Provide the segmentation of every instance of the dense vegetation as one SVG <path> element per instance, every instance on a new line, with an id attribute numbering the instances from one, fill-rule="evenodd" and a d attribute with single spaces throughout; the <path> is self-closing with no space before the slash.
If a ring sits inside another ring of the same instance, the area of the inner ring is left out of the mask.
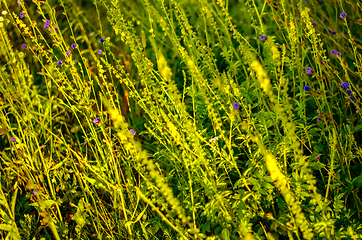
<path id="1" fill-rule="evenodd" d="M 0 5 L 0 70 L 0 239 L 276 239 L 362 239 L 362 233 L 362 161 L 361 106 L 362 42 L 362 5 L 359 1 L 217 0 L 140 0 L 136 1 L 110 0 L 47 0 L 43 1 L 1 0 Z"/>

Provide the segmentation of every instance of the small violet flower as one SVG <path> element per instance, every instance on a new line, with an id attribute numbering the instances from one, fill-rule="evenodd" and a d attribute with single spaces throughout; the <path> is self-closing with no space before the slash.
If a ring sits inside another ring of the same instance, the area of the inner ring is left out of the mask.
<path id="1" fill-rule="evenodd" d="M 342 88 L 346 90 L 346 89 L 351 85 L 346 82 L 343 82 L 341 85 Z"/>
<path id="2" fill-rule="evenodd" d="M 351 90 L 347 90 L 346 92 L 350 97 L 352 95 L 352 91 Z"/>
<path id="3" fill-rule="evenodd" d="M 320 155 L 316 157 L 316 158 L 314 159 L 318 161 L 320 159 Z"/>
<path id="4" fill-rule="evenodd" d="M 100 119 L 99 118 L 95 118 L 93 121 L 93 123 L 97 124 L 100 123 Z"/>
<path id="5" fill-rule="evenodd" d="M 128 130 L 134 135 L 137 133 L 132 129 Z"/>
<path id="6" fill-rule="evenodd" d="M 337 53 L 338 57 L 341 57 L 342 53 L 338 52 Z"/>
<path id="7" fill-rule="evenodd" d="M 265 41 L 267 39 L 265 35 L 261 35 L 260 38 L 260 40 Z"/>
<path id="8" fill-rule="evenodd" d="M 98 53 L 100 55 L 104 52 L 101 50 L 99 50 Z"/>
<path id="9" fill-rule="evenodd" d="M 102 43 L 106 40 L 103 38 L 101 38 L 100 41 Z"/>
<path id="10" fill-rule="evenodd" d="M 46 25 L 44 26 L 49 26 L 51 24 L 51 20 L 46 20 L 44 24 Z"/>
<path id="11" fill-rule="evenodd" d="M 16 142 L 16 138 L 15 137 L 11 137 L 10 140 L 15 143 Z"/>
<path id="12" fill-rule="evenodd" d="M 336 55 L 337 54 L 336 50 L 332 50 L 331 53 L 332 55 Z"/>
<path id="13" fill-rule="evenodd" d="M 336 32 L 334 31 L 332 31 L 332 34 L 336 34 Z"/>
<path id="14" fill-rule="evenodd" d="M 233 107 L 235 110 L 239 109 L 240 105 L 239 103 L 235 102 L 231 105 L 233 105 Z"/>
<path id="15" fill-rule="evenodd" d="M 308 86 L 304 86 L 304 91 L 310 91 L 310 87 Z"/>
<path id="16" fill-rule="evenodd" d="M 346 13 L 342 13 L 338 16 L 343 19 L 346 17 Z"/>
<path id="17" fill-rule="evenodd" d="M 60 67 L 63 63 L 60 59 L 57 63 Z"/>
<path id="18" fill-rule="evenodd" d="M 35 197 L 37 194 L 35 190 L 33 190 L 32 193 Z"/>
<path id="19" fill-rule="evenodd" d="M 74 49 L 76 48 L 76 44 L 74 43 L 70 45 L 72 46 L 71 47 Z"/>
<path id="20" fill-rule="evenodd" d="M 70 51 L 66 51 L 67 56 L 70 56 L 71 54 L 71 52 Z"/>
<path id="21" fill-rule="evenodd" d="M 20 18 L 24 18 L 25 14 L 26 13 L 21 12 L 20 14 Z"/>
<path id="22" fill-rule="evenodd" d="M 313 71 L 309 66 L 306 71 L 307 74 L 312 74 L 313 72 Z"/>
<path id="23" fill-rule="evenodd" d="M 319 115 L 317 118 L 318 121 L 321 121 L 321 117 Z"/>
<path id="24" fill-rule="evenodd" d="M 27 46 L 28 45 L 24 44 L 22 45 L 23 49 L 27 48 Z"/>
<path id="25" fill-rule="evenodd" d="M 60 31 L 59 30 L 56 26 L 54 30 L 56 31 Z"/>

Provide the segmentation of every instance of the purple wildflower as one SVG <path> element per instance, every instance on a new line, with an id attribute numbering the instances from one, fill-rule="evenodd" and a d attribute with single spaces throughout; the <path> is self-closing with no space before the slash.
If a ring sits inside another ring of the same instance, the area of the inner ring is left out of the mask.
<path id="1" fill-rule="evenodd" d="M 70 56 L 71 54 L 71 52 L 70 51 L 66 51 L 67 56 Z"/>
<path id="2" fill-rule="evenodd" d="M 315 26 L 315 23 L 312 23 L 313 26 Z"/>
<path id="3" fill-rule="evenodd" d="M 98 54 L 102 54 L 103 52 L 104 51 L 100 50 L 99 49 Z"/>
<path id="4" fill-rule="evenodd" d="M 35 197 L 37 194 L 35 190 L 33 190 L 32 193 Z"/>
<path id="5" fill-rule="evenodd" d="M 231 105 L 233 105 L 233 107 L 235 110 L 239 109 L 240 105 L 239 103 L 235 102 Z"/>
<path id="6" fill-rule="evenodd" d="M 49 25 L 44 25 L 44 28 L 48 29 L 49 27 Z"/>
<path id="7" fill-rule="evenodd" d="M 63 63 L 60 59 L 57 63 L 60 67 Z"/>
<path id="8" fill-rule="evenodd" d="M 24 44 L 22 45 L 23 49 L 27 48 L 27 46 L 28 45 Z"/>
<path id="9" fill-rule="evenodd" d="M 348 34 L 348 30 L 345 30 L 345 34 Z"/>
<path id="10" fill-rule="evenodd" d="M 44 24 L 48 26 L 51 24 L 51 20 L 46 20 Z"/>
<path id="11" fill-rule="evenodd" d="M 317 118 L 318 121 L 321 121 L 321 117 L 319 115 Z"/>
<path id="12" fill-rule="evenodd" d="M 313 72 L 313 71 L 309 66 L 306 71 L 307 74 L 312 74 Z"/>
<path id="13" fill-rule="evenodd" d="M 346 13 L 342 13 L 338 16 L 343 19 L 346 17 Z"/>
<path id="14" fill-rule="evenodd" d="M 323 23 L 326 23 L 327 21 L 327 19 L 324 19 Z"/>
<path id="15" fill-rule="evenodd" d="M 60 31 L 59 30 L 56 26 L 54 30 L 56 31 Z"/>
<path id="16" fill-rule="evenodd" d="M 316 157 L 316 158 L 314 159 L 318 161 L 320 159 L 320 155 Z"/>
<path id="17" fill-rule="evenodd" d="M 128 130 L 134 135 L 137 133 L 132 129 Z"/>
<path id="18" fill-rule="evenodd" d="M 334 31 L 332 31 L 332 34 L 336 34 L 336 32 Z"/>
<path id="19" fill-rule="evenodd" d="M 100 119 L 99 118 L 95 118 L 93 121 L 93 123 L 97 124 L 100 123 Z"/>
<path id="20" fill-rule="evenodd" d="M 342 88 L 346 90 L 346 89 L 351 85 L 346 82 L 343 82 L 341 85 Z"/>
<path id="21" fill-rule="evenodd" d="M 74 43 L 70 45 L 72 46 L 71 47 L 74 49 L 76 48 L 76 44 Z"/>
<path id="22" fill-rule="evenodd" d="M 261 35 L 260 38 L 260 40 L 265 41 L 267 39 L 265 35 Z"/>
<path id="23" fill-rule="evenodd" d="M 16 138 L 15 137 L 11 137 L 10 140 L 15 143 L 16 142 Z"/>
<path id="24" fill-rule="evenodd" d="M 338 57 L 341 57 L 342 53 L 338 52 L 337 53 Z"/>
<path id="25" fill-rule="evenodd" d="M 310 87 L 308 86 L 304 86 L 304 91 L 310 91 Z"/>
<path id="26" fill-rule="evenodd" d="M 103 38 L 101 38 L 100 41 L 102 43 L 106 40 Z"/>
<path id="27" fill-rule="evenodd" d="M 20 14 L 20 18 L 24 18 L 25 14 L 26 13 L 21 12 Z"/>
<path id="28" fill-rule="evenodd" d="M 347 90 L 346 92 L 350 97 L 352 95 L 352 91 L 351 90 Z"/>
<path id="29" fill-rule="evenodd" d="M 332 55 L 336 55 L 337 54 L 336 50 L 332 50 L 331 53 Z"/>

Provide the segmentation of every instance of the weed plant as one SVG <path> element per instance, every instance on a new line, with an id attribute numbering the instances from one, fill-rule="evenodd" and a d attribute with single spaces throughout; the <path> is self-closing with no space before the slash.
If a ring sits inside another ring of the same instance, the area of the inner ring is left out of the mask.
<path id="1" fill-rule="evenodd" d="M 136 1 L 110 0 L 81 1 L 77 0 L 0 0 L 0 72 L 0 239 L 257 239 L 362 239 L 362 173 L 361 94 L 362 54 L 362 5 L 360 1 L 230 0 L 141 0 Z"/>

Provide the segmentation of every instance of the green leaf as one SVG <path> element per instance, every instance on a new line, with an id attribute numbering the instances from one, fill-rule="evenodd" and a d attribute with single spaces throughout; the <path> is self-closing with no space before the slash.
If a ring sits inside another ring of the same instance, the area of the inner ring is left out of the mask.
<path id="1" fill-rule="evenodd" d="M 0 229 L 6 231 L 10 231 L 8 232 L 12 231 L 13 227 L 12 225 L 6 224 L 0 224 Z"/>
<path id="2" fill-rule="evenodd" d="M 319 170 L 325 167 L 325 164 L 324 164 L 320 162 L 313 162 L 309 164 L 309 167 L 314 170 Z"/>
<path id="3" fill-rule="evenodd" d="M 352 182 L 355 187 L 357 188 L 361 188 L 362 186 L 362 175 L 359 176 L 355 178 L 354 178 Z"/>

